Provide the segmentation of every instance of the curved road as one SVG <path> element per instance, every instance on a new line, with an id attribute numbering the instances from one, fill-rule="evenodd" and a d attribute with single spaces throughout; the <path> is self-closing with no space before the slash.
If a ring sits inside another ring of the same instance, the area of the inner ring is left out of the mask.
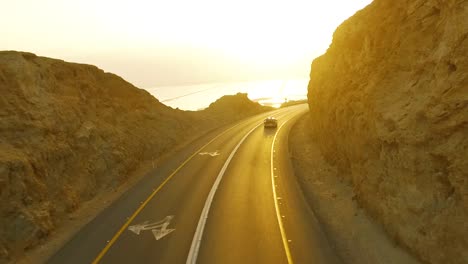
<path id="1" fill-rule="evenodd" d="M 58 252 L 47 263 L 241 263 L 339 263 L 302 195 L 291 167 L 288 149 L 288 133 L 296 118 L 307 111 L 307 105 L 298 105 L 249 118 L 223 131 L 213 131 L 184 148 L 158 168 L 151 172 L 140 182 L 88 224 Z M 269 115 L 278 117 L 278 129 L 263 129 L 262 120 Z"/>

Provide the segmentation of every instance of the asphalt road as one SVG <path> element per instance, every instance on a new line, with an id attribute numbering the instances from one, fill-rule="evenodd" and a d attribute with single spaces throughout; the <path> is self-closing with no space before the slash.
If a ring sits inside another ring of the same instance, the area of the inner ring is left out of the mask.
<path id="1" fill-rule="evenodd" d="M 322 232 L 314 215 L 308 206 L 299 188 L 290 163 L 287 140 L 289 129 L 297 118 L 307 110 L 307 106 L 301 104 L 250 118 L 222 131 L 213 131 L 184 148 L 159 167 L 145 176 L 143 180 L 101 213 L 50 259 L 48 263 L 257 263 L 339 263 Z M 262 121 L 268 114 L 278 118 L 278 129 L 263 129 Z"/>

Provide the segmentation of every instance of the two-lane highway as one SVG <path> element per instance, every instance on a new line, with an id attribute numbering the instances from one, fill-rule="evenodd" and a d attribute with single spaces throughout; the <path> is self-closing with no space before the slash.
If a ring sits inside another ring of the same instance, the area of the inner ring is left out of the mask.
<path id="1" fill-rule="evenodd" d="M 278 129 L 264 128 L 255 130 L 240 148 L 234 159 L 230 163 L 223 180 L 218 189 L 206 224 L 198 258 L 198 263 L 339 263 L 338 259 L 334 256 L 312 213 L 306 203 L 298 186 L 289 162 L 290 158 L 287 146 L 287 138 L 290 128 L 294 121 L 306 108 L 302 106 L 279 118 Z"/>
<path id="2" fill-rule="evenodd" d="M 50 259 L 48 263 L 294 263 L 337 263 L 313 215 L 303 198 L 290 167 L 287 146 L 287 132 L 294 119 L 307 110 L 306 106 L 302 105 L 278 110 L 247 119 L 211 138 L 206 137 L 193 144 L 202 146 L 192 147 L 192 154 L 188 154 L 190 147 L 148 175 L 138 184 L 86 226 L 55 255 Z M 278 129 L 263 129 L 262 122 L 267 115 L 277 116 L 279 123 Z"/>

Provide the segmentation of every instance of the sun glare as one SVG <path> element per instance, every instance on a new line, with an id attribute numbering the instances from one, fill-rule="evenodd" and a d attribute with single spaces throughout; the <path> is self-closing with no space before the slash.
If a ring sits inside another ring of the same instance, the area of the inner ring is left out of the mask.
<path id="1" fill-rule="evenodd" d="M 249 82 L 250 86 L 245 90 L 248 94 L 250 99 L 257 101 L 264 105 L 272 106 L 278 108 L 284 103 L 289 101 L 305 99 L 307 92 L 307 87 L 308 79 L 298 79 L 296 80 L 276 80 L 256 82 Z"/>
<path id="2" fill-rule="evenodd" d="M 299 0 L 286 1 L 246 0 L 229 1 L 217 0 L 173 0 L 169 1 L 131 0 L 83 0 L 79 1 L 49 0 L 39 0 L 5 1 L 0 10 L 0 22 L 15 26 L 3 28 L 0 49 L 30 51 L 39 55 L 92 64 L 119 75 L 140 87 L 222 81 L 237 81 L 251 79 L 307 78 L 312 59 L 325 52 L 331 41 L 333 31 L 345 19 L 372 1 L 370 0 L 337 0 L 321 1 Z"/>
<path id="3" fill-rule="evenodd" d="M 24 14 L 30 14 L 32 19 L 37 16 L 36 9 L 46 8 L 54 14 L 50 16 L 43 16 L 35 22 L 47 26 L 45 31 L 62 31 L 75 39 L 74 35 L 85 35 L 107 39 L 102 43 L 93 43 L 98 46 L 103 45 L 112 48 L 128 49 L 130 45 L 137 45 L 141 48 L 149 48 L 161 45 L 188 45 L 194 47 L 205 47 L 222 50 L 235 57 L 261 59 L 268 63 L 272 60 L 289 60 L 298 54 L 308 55 L 317 49 L 323 52 L 331 41 L 331 33 L 341 21 L 370 2 L 370 0 L 342 1 L 278 1 L 248 0 L 228 1 L 210 0 L 190 1 L 186 0 L 160 1 L 123 1 L 104 0 L 100 1 L 84 0 L 78 2 L 50 0 L 39 3 L 32 1 L 21 1 L 14 7 L 22 9 Z M 25 29 L 32 24 L 20 20 L 16 28 Z M 61 24 L 56 23 L 57 18 L 61 18 Z M 75 44 L 80 46 L 84 39 Z M 340 3 L 339 9 L 336 4 Z M 74 29 L 69 31 L 64 29 Z"/>

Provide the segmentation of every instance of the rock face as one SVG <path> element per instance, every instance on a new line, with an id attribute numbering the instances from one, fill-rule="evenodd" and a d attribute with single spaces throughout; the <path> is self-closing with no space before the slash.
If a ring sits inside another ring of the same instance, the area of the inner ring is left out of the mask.
<path id="1" fill-rule="evenodd" d="M 241 119 L 246 116 L 253 115 L 257 113 L 265 111 L 265 109 L 271 109 L 273 108 L 263 106 L 258 103 L 254 103 L 248 98 L 248 94 L 244 93 L 239 93 L 235 95 L 228 95 L 224 96 L 212 103 L 210 105 L 207 109 L 203 110 L 203 112 L 211 116 L 214 116 L 220 118 L 225 118 L 229 117 L 231 119 Z"/>
<path id="2" fill-rule="evenodd" d="M 0 248 L 0 260 L 14 259 L 26 249 L 31 248 L 58 226 L 65 216 L 79 207 L 82 202 L 91 199 L 98 193 L 119 185 L 144 161 L 160 155 L 197 134 L 207 130 L 259 112 L 269 110 L 247 99 L 246 94 L 219 99 L 228 109 L 232 101 L 242 101 L 245 107 L 234 117 L 222 113 L 222 109 L 209 109 L 199 112 L 186 112 L 166 107 L 145 91 L 137 88 L 116 75 L 105 72 L 91 65 L 76 64 L 37 56 L 31 53 L 15 52 L 0 52 Z"/>
<path id="3" fill-rule="evenodd" d="M 335 32 L 332 43 L 327 52 L 312 63 L 308 97 L 311 113 L 313 134 L 321 143 L 320 148 L 330 162 L 338 168 L 340 175 L 352 183 L 358 200 L 385 228 L 392 237 L 426 263 L 468 263 L 468 0 L 431 1 L 423 0 L 408 1 L 376 0 L 343 23 Z"/>

